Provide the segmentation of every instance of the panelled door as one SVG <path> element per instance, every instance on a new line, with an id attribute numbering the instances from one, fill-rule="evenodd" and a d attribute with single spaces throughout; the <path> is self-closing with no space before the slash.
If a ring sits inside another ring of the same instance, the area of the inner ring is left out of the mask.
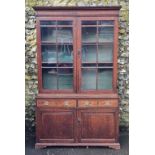
<path id="1" fill-rule="evenodd" d="M 116 134 L 117 136 L 117 123 L 116 119 L 117 115 L 117 111 L 114 109 L 92 108 L 84 108 L 86 109 L 82 109 L 78 110 L 78 118 L 79 122 L 78 133 L 79 142 L 82 143 L 96 143 L 115 142 L 117 139 Z"/>

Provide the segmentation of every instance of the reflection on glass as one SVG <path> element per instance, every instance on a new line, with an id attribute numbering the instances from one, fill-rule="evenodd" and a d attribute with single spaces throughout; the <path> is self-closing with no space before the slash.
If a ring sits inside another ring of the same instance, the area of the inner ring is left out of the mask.
<path id="1" fill-rule="evenodd" d="M 59 43 L 63 43 L 68 42 L 66 43 L 71 42 L 73 41 L 72 31 L 72 28 L 68 27 L 64 27 L 62 28 L 58 28 L 57 33 L 57 40 Z"/>
<path id="2" fill-rule="evenodd" d="M 57 70 L 55 69 L 50 69 L 44 68 L 42 69 L 43 81 L 43 88 L 45 89 L 49 89 L 54 90 L 52 89 L 57 89 Z"/>
<path id="3" fill-rule="evenodd" d="M 40 21 L 40 25 L 42 26 L 55 25 L 72 25 L 72 21 Z"/>
<path id="4" fill-rule="evenodd" d="M 65 69 L 67 68 L 59 68 L 58 71 L 58 89 L 72 89 L 73 87 L 73 69 L 69 68 Z"/>
<path id="5" fill-rule="evenodd" d="M 84 63 L 83 62 L 82 67 L 89 68 L 94 67 L 95 68 L 97 64 L 95 63 Z"/>
<path id="6" fill-rule="evenodd" d="M 96 62 L 96 58 L 97 46 L 95 45 L 84 45 L 82 48 L 82 62 Z"/>
<path id="7" fill-rule="evenodd" d="M 42 45 L 42 61 L 45 62 L 51 63 L 49 62 L 54 63 L 57 61 L 56 45 Z"/>
<path id="8" fill-rule="evenodd" d="M 113 27 L 99 27 L 99 42 L 112 42 L 113 40 Z"/>
<path id="9" fill-rule="evenodd" d="M 57 25 L 72 25 L 72 21 L 57 21 Z"/>
<path id="10" fill-rule="evenodd" d="M 112 69 L 98 69 L 98 89 L 105 89 L 109 90 L 112 89 Z"/>
<path id="11" fill-rule="evenodd" d="M 56 28 L 51 28 L 53 27 L 48 28 L 46 27 L 42 27 L 41 30 L 41 40 L 44 41 L 56 42 Z"/>
<path id="12" fill-rule="evenodd" d="M 82 89 L 86 90 L 91 89 L 96 89 L 96 69 L 82 69 Z"/>
<path id="13" fill-rule="evenodd" d="M 42 26 L 51 25 L 56 25 L 58 23 L 55 21 L 40 21 L 40 25 Z"/>
<path id="14" fill-rule="evenodd" d="M 82 25 L 97 25 L 97 21 L 82 21 Z"/>
<path id="15" fill-rule="evenodd" d="M 59 63 L 67 62 L 66 63 L 68 62 L 69 63 L 73 62 L 73 46 L 68 44 L 61 44 L 63 45 L 59 45 L 58 48 L 58 59 Z"/>
<path id="16" fill-rule="evenodd" d="M 97 28 L 95 27 L 83 27 L 82 30 L 82 41 L 85 42 L 96 42 L 97 38 L 96 36 L 97 30 Z"/>
<path id="17" fill-rule="evenodd" d="M 107 62 L 112 62 L 113 60 L 113 52 L 112 52 L 113 50 L 113 46 L 109 46 L 99 45 L 98 48 L 98 62 L 102 63 Z"/>
<path id="18" fill-rule="evenodd" d="M 114 25 L 114 21 L 111 21 L 106 20 L 102 21 L 98 21 L 98 25 L 109 25 L 113 26 Z"/>

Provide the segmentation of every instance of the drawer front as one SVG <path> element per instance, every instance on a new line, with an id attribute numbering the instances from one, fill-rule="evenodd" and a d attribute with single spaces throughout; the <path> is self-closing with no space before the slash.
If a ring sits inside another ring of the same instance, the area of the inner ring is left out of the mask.
<path id="1" fill-rule="evenodd" d="M 89 99 L 85 99 L 83 100 L 79 100 L 78 103 L 78 107 L 118 107 L 118 101 L 113 99 L 100 99 L 96 100 L 94 99 L 90 100 L 92 99 L 87 100 Z"/>
<path id="2" fill-rule="evenodd" d="M 98 106 L 103 107 L 118 107 L 118 100 L 110 99 L 101 99 L 99 100 L 98 101 Z"/>
<path id="3" fill-rule="evenodd" d="M 91 99 L 93 100 L 88 99 L 90 100 L 86 99 L 82 99 L 84 100 L 79 100 L 78 103 L 78 107 L 96 107 L 98 104 L 97 100 Z"/>
<path id="4" fill-rule="evenodd" d="M 37 107 L 48 107 L 63 108 L 72 108 L 76 107 L 76 100 L 72 100 L 70 99 L 71 100 L 66 99 L 68 100 L 62 99 L 51 99 L 45 100 L 39 99 L 41 100 L 37 100 Z"/>

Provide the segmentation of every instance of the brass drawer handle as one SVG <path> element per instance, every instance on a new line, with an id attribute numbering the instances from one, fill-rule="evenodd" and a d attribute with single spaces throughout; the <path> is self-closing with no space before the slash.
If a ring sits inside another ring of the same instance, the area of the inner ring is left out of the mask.
<path id="1" fill-rule="evenodd" d="M 105 106 L 110 106 L 111 104 L 111 102 L 109 101 L 107 101 L 105 102 L 104 103 Z"/>
<path id="2" fill-rule="evenodd" d="M 69 105 L 68 101 L 65 101 L 64 104 L 65 107 L 69 107 Z"/>
<path id="3" fill-rule="evenodd" d="M 44 105 L 48 106 L 46 105 L 49 105 L 49 103 L 50 102 L 46 101 L 45 100 Z"/>
<path id="4" fill-rule="evenodd" d="M 90 105 L 90 102 L 88 101 L 86 101 L 85 104 L 86 107 Z"/>

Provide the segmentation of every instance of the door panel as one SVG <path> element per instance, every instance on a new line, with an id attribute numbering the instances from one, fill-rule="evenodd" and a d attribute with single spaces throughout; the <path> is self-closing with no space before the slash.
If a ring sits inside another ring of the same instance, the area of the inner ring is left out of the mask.
<path id="1" fill-rule="evenodd" d="M 67 142 L 74 142 L 75 140 L 75 120 L 76 114 L 75 110 L 69 109 L 42 109 L 41 111 L 39 110 L 37 111 L 38 115 L 37 117 L 39 121 L 37 123 L 38 125 L 37 132 L 41 132 L 40 133 L 39 141 L 42 142 L 52 142 L 50 143 L 57 142 L 62 142 L 60 143 Z"/>
<path id="2" fill-rule="evenodd" d="M 80 120 L 79 131 L 79 141 L 89 143 L 94 142 L 98 143 L 99 142 L 115 142 L 116 138 L 116 122 L 115 117 L 116 115 L 114 111 L 108 111 L 96 108 L 92 109 L 88 109 L 86 108 L 78 111 L 78 119 Z"/>

